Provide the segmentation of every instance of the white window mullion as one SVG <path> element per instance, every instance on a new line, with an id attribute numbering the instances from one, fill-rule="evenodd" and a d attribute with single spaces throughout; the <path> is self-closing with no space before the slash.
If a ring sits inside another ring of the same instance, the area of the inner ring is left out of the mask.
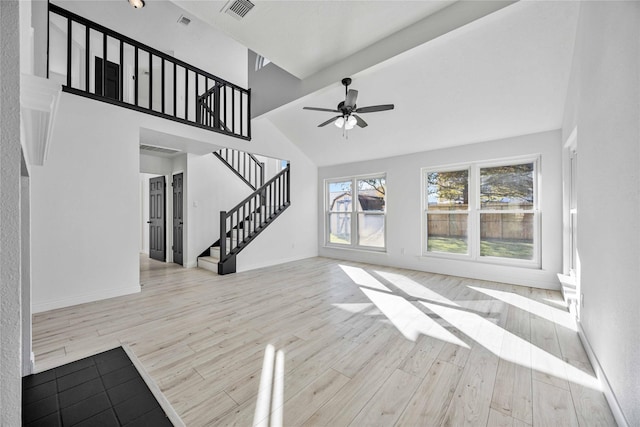
<path id="1" fill-rule="evenodd" d="M 479 258 L 480 252 L 480 199 L 479 176 L 479 167 L 476 165 L 470 167 L 469 188 L 469 208 L 470 212 L 469 219 L 469 242 L 471 259 L 476 260 Z"/>
<path id="2" fill-rule="evenodd" d="M 358 217 L 358 208 L 357 208 L 359 201 L 359 190 L 357 187 L 357 179 L 352 177 L 352 196 L 353 200 L 351 206 L 351 246 L 355 247 L 359 246 Z"/>

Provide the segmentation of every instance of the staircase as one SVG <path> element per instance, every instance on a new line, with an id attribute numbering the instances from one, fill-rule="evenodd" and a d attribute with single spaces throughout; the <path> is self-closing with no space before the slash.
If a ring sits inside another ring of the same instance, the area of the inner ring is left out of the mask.
<path id="1" fill-rule="evenodd" d="M 260 162 L 254 155 L 236 150 L 225 148 L 212 153 L 220 160 L 240 179 L 254 191 L 264 184 L 264 163 Z"/>
<path id="2" fill-rule="evenodd" d="M 264 165 L 256 159 L 253 155 L 235 150 L 223 149 L 213 154 L 234 171 L 239 178 L 254 190 L 250 195 L 229 211 L 220 211 L 220 239 L 213 243 L 211 247 L 205 250 L 198 259 L 198 267 L 212 271 L 222 275 L 236 272 L 236 256 L 285 210 L 290 206 L 290 164 L 265 183 L 261 184 L 264 179 Z"/>
<path id="3" fill-rule="evenodd" d="M 218 265 L 220 261 L 220 251 L 219 240 L 213 244 L 219 246 L 212 246 L 204 252 L 198 259 L 197 263 L 198 267 L 211 271 L 218 274 Z M 227 237 L 228 245 L 231 245 L 230 238 Z"/>

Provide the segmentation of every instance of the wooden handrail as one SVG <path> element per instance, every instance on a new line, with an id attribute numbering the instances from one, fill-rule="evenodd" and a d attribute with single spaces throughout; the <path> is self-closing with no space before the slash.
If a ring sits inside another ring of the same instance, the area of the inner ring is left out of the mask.
<path id="1" fill-rule="evenodd" d="M 286 209 L 290 206 L 290 165 L 287 163 L 287 167 L 280 172 L 229 211 L 220 211 L 220 260 L 218 266 L 219 275 L 235 271 L 235 257 L 242 250 L 254 239 L 276 218 Z M 259 213 L 259 222 L 250 219 Z M 230 246 L 227 248 L 227 237 L 230 237 Z M 249 230 L 245 229 L 248 218 L 249 222 Z M 264 197 L 267 202 L 262 202 Z M 240 231 L 242 229 L 242 239 Z"/>

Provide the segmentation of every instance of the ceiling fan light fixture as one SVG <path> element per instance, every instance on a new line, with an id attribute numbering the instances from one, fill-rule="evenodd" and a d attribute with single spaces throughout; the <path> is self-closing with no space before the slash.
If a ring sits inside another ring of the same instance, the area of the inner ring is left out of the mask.
<path id="1" fill-rule="evenodd" d="M 345 125 L 345 118 L 343 117 L 338 117 L 335 121 L 334 123 L 336 127 L 341 128 Z"/>
<path id="2" fill-rule="evenodd" d="M 353 116 L 349 116 L 347 120 L 346 119 L 345 129 L 350 130 L 354 128 L 357 123 L 357 121 L 355 117 Z"/>
<path id="3" fill-rule="evenodd" d="M 145 5 L 145 4 L 144 0 L 128 0 L 129 4 L 134 8 L 136 9 L 140 9 L 144 7 Z"/>

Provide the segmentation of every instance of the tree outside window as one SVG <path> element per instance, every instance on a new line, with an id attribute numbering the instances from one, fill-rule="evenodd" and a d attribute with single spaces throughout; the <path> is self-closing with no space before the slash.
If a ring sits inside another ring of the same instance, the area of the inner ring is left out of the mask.
<path id="1" fill-rule="evenodd" d="M 426 212 L 427 228 L 427 251 L 460 254 L 468 254 L 468 241 L 467 237 L 468 225 L 469 195 L 469 169 L 451 171 L 431 172 L 426 174 L 427 202 Z"/>
<path id="2" fill-rule="evenodd" d="M 429 170 L 424 172 L 425 197 L 426 253 L 434 253 L 463 255 L 472 259 L 489 258 L 512 259 L 522 261 L 536 261 L 536 225 L 539 219 L 536 202 L 536 161 L 493 166 L 472 165 L 454 170 Z"/>
<path id="3" fill-rule="evenodd" d="M 480 199 L 481 203 L 480 222 L 480 255 L 485 256 L 532 260 L 534 255 L 534 163 L 502 166 L 496 167 L 480 168 Z"/>

